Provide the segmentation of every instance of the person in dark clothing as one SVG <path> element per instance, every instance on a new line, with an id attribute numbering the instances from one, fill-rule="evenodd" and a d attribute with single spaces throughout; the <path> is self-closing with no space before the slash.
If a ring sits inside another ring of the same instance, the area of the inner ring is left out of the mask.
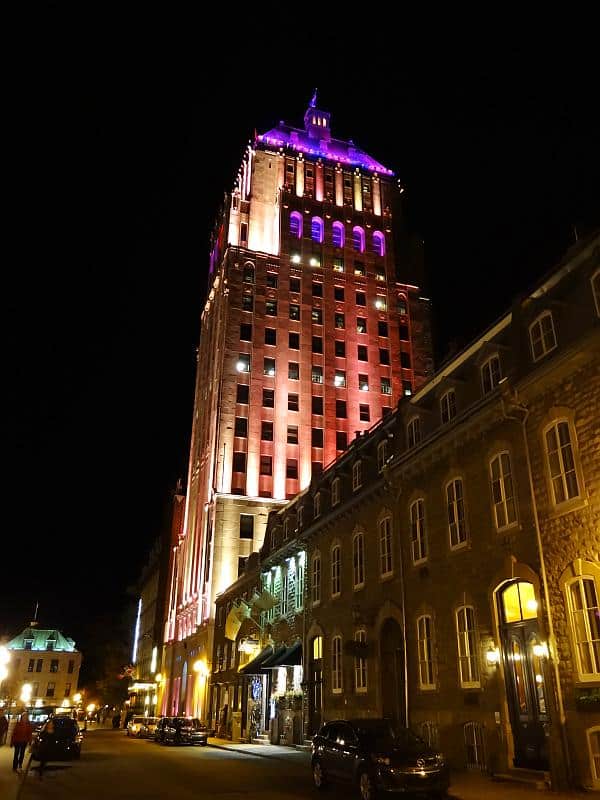
<path id="1" fill-rule="evenodd" d="M 14 748 L 13 767 L 13 771 L 21 771 L 26 748 L 31 740 L 33 732 L 33 727 L 29 721 L 28 713 L 24 711 L 21 715 L 12 732 L 11 744 Z"/>
<path id="2" fill-rule="evenodd" d="M 120 727 L 121 715 L 118 713 L 114 715 L 112 719 L 112 723 L 113 729 L 117 729 Z"/>
<path id="3" fill-rule="evenodd" d="M 0 711 L 0 746 L 3 746 L 5 744 L 7 735 L 8 727 L 8 721 L 4 713 Z"/>

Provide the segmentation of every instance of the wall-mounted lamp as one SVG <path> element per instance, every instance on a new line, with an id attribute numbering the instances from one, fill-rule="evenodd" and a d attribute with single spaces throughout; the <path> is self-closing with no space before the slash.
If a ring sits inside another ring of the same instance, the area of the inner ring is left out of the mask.
<path id="1" fill-rule="evenodd" d="M 540 642 L 542 643 L 537 643 L 533 645 L 533 652 L 536 657 L 541 658 L 546 658 L 549 656 L 548 645 L 544 642 Z"/>
<path id="2" fill-rule="evenodd" d="M 500 656 L 498 648 L 491 646 L 486 653 L 486 661 L 489 666 L 496 666 L 499 664 Z"/>

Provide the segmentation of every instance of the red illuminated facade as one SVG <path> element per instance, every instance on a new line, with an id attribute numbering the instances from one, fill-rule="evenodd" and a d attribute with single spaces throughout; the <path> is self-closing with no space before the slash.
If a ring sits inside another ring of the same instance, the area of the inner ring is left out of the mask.
<path id="1" fill-rule="evenodd" d="M 211 657 L 214 598 L 237 578 L 249 554 L 261 547 L 268 513 L 308 486 L 312 475 L 339 456 L 349 443 L 424 383 L 432 368 L 428 301 L 417 286 L 402 280 L 403 264 L 396 263 L 392 218 L 399 190 L 394 174 L 351 142 L 332 138 L 329 114 L 318 109 L 314 101 L 305 114 L 303 130 L 283 124 L 260 136 L 248 147 L 233 191 L 225 197 L 210 256 L 210 287 L 202 318 L 185 518 L 182 534 L 174 548 L 165 634 L 166 650 L 167 712 L 204 715 L 205 691 L 198 683 Z"/>

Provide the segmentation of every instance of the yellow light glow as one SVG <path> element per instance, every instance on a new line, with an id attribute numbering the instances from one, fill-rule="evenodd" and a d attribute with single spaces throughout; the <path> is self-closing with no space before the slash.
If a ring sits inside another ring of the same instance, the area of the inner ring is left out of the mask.
<path id="1" fill-rule="evenodd" d="M 526 609 L 529 611 L 534 613 L 537 612 L 538 606 L 538 602 L 534 599 L 528 599 L 526 602 Z"/>
<path id="2" fill-rule="evenodd" d="M 64 699 L 62 702 L 62 707 L 68 708 L 69 706 L 69 701 L 68 699 Z"/>
<path id="3" fill-rule="evenodd" d="M 199 674 L 200 677 L 205 678 L 209 675 L 207 664 L 205 660 L 199 659 L 194 663 L 193 668 L 195 672 Z"/>
<path id="4" fill-rule="evenodd" d="M 87 706 L 86 710 L 90 713 L 94 712 L 96 708 L 96 705 L 93 703 L 91 703 Z"/>
<path id="5" fill-rule="evenodd" d="M 73 700 L 77 703 L 81 702 L 82 698 L 82 694 L 81 693 L 77 693 L 73 696 Z"/>
<path id="6" fill-rule="evenodd" d="M 549 653 L 546 643 L 539 643 L 533 645 L 533 652 L 536 657 L 540 658 L 544 657 L 548 657 Z"/>
<path id="7" fill-rule="evenodd" d="M 163 679 L 163 677 L 161 673 L 157 673 L 155 676 L 155 679 L 157 683 L 161 683 Z"/>
<path id="8" fill-rule="evenodd" d="M 41 698 L 37 698 L 34 706 L 38 708 L 43 706 L 43 701 Z"/>
<path id="9" fill-rule="evenodd" d="M 11 654 L 7 647 L 2 645 L 0 648 L 0 666 L 7 665 L 11 658 Z"/>
<path id="10" fill-rule="evenodd" d="M 500 659 L 498 648 L 492 647 L 487 651 L 486 656 L 486 660 L 489 665 L 495 665 L 499 663 L 499 657 Z"/>
<path id="11" fill-rule="evenodd" d="M 32 688 L 31 684 L 25 683 L 22 687 L 20 698 L 23 703 L 28 704 L 31 698 Z"/>

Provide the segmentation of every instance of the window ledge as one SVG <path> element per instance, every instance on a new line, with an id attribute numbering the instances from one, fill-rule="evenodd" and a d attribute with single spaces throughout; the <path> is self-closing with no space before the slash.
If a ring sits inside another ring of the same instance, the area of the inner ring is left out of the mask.
<path id="1" fill-rule="evenodd" d="M 573 498 L 558 505 L 552 505 L 552 509 L 548 515 L 548 519 L 556 519 L 571 513 L 588 507 L 589 503 L 587 497 L 576 497 L 578 498 Z"/>

